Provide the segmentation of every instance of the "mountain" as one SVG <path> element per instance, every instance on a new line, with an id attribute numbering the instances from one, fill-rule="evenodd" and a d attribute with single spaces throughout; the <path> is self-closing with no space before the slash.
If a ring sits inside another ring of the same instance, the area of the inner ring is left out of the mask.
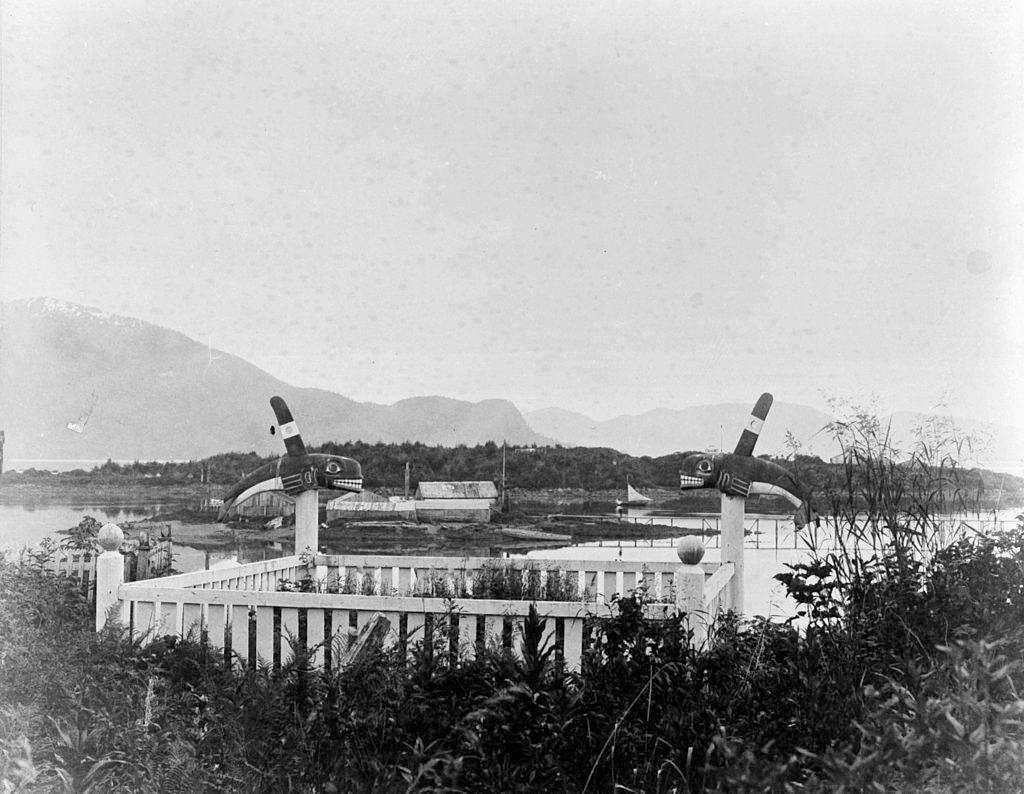
<path id="1" fill-rule="evenodd" d="M 629 454 L 658 456 L 686 450 L 700 450 L 712 447 L 732 451 L 746 422 L 756 395 L 752 395 L 750 404 L 720 404 L 696 406 L 677 410 L 662 409 L 600 421 L 556 407 L 525 413 L 526 420 L 533 429 L 567 446 L 595 446 L 610 447 Z M 958 457 L 962 465 L 974 465 L 1015 474 L 1024 472 L 1024 430 L 1011 426 L 986 423 L 964 418 L 942 417 L 936 426 L 938 438 L 971 438 L 972 446 L 964 446 Z M 839 446 L 824 427 L 833 420 L 828 414 L 807 406 L 775 401 L 766 421 L 756 449 L 757 454 L 791 453 L 787 438 L 788 433 L 800 444 L 800 452 L 828 459 L 840 452 Z M 923 415 L 903 411 L 881 419 L 889 428 L 894 445 L 901 449 L 910 449 L 916 437 L 915 429 L 921 426 Z"/>
<path id="2" fill-rule="evenodd" d="M 359 440 L 397 442 L 412 440 L 447 446 L 507 440 L 516 444 L 551 443 L 529 427 L 514 404 L 501 399 L 473 403 L 441 397 L 417 397 L 389 405 L 357 402 L 327 390 L 293 387 L 237 357 L 215 350 L 182 334 L 135 319 L 106 314 L 94 309 L 47 298 L 0 303 L 0 429 L 5 430 L 7 458 L 102 459 L 188 459 L 233 450 L 271 454 L 282 451 L 280 440 L 268 433 L 274 418 L 267 401 L 275 393 L 287 400 L 308 442 Z M 81 434 L 67 428 L 69 423 L 84 425 Z"/>
<path id="3" fill-rule="evenodd" d="M 543 409 L 525 414 L 526 421 L 538 432 L 571 446 L 606 446 L 635 455 L 659 456 L 685 450 L 700 450 L 711 447 L 732 450 L 749 416 L 755 395 L 750 404 L 730 403 L 696 406 L 680 409 L 657 409 L 637 415 L 626 415 L 602 421 L 560 409 Z M 803 444 L 805 453 L 829 456 L 832 445 L 822 429 L 831 419 L 827 414 L 806 406 L 776 402 L 772 408 L 758 443 L 757 451 L 763 453 L 787 451 L 786 432 L 790 432 Z"/>

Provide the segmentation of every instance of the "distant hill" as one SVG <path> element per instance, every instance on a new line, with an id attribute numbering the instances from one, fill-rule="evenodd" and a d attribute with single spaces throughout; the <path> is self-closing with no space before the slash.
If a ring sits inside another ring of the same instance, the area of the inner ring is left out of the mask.
<path id="1" fill-rule="evenodd" d="M 697 406 L 676 410 L 662 409 L 600 421 L 556 407 L 525 413 L 526 420 L 534 430 L 567 446 L 610 447 L 634 455 L 662 456 L 678 451 L 717 448 L 732 451 L 751 410 L 756 394 L 752 394 L 750 404 L 720 404 Z M 832 420 L 828 414 L 810 407 L 775 401 L 754 452 L 758 454 L 786 454 L 791 452 L 787 444 L 787 432 L 801 445 L 800 452 L 827 460 L 841 450 L 825 428 Z M 961 464 L 1024 475 L 1024 430 L 1010 426 L 989 424 L 963 418 L 948 418 L 952 424 L 976 443 L 971 450 L 965 447 L 959 457 Z M 891 433 L 895 444 L 902 449 L 909 449 L 922 417 L 911 412 L 898 412 L 881 420 L 891 423 Z"/>
<path id="2" fill-rule="evenodd" d="M 527 421 L 535 430 L 564 444 L 576 446 L 607 446 L 635 455 L 661 456 L 679 451 L 713 448 L 733 449 L 746 422 L 757 394 L 752 394 L 750 404 L 728 403 L 696 406 L 680 409 L 657 409 L 637 415 L 626 415 L 603 421 L 597 421 L 585 416 L 556 408 L 529 412 L 525 416 Z M 757 446 L 757 453 L 786 452 L 786 432 L 790 432 L 807 447 L 808 454 L 827 455 L 833 446 L 822 429 L 831 419 L 826 413 L 805 406 L 776 402 L 772 408 Z"/>
<path id="3" fill-rule="evenodd" d="M 7 459 L 191 459 L 229 451 L 255 451 L 263 455 L 280 454 L 282 442 L 268 433 L 273 418 L 267 400 L 278 393 L 290 404 L 308 441 L 419 442 L 447 446 L 506 440 L 516 445 L 545 444 L 612 448 L 632 455 L 662 456 L 679 451 L 717 447 L 732 451 L 759 389 L 753 387 L 749 403 L 728 403 L 659 410 L 601 421 L 555 407 L 523 414 L 511 401 L 496 399 L 473 403 L 436 396 L 409 398 L 391 405 L 357 402 L 331 391 L 291 386 L 249 363 L 165 328 L 73 304 L 46 299 L 0 303 L 0 429 L 5 430 Z M 839 451 L 824 429 L 831 417 L 815 408 L 776 401 L 755 452 L 762 454 L 785 454 L 787 430 L 802 445 L 801 452 L 827 459 Z M 986 443 L 964 462 L 1018 474 L 1024 473 L 1024 430 L 958 419 L 955 424 Z M 906 443 L 919 417 L 905 412 L 892 416 L 894 436 Z M 67 430 L 68 423 L 84 423 L 83 433 Z"/>
<path id="4" fill-rule="evenodd" d="M 357 402 L 326 390 L 293 387 L 235 356 L 215 350 L 180 333 L 137 320 L 106 314 L 92 308 L 46 299 L 0 303 L 0 428 L 6 432 L 6 458 L 190 459 L 233 450 L 271 454 L 281 451 L 281 441 L 268 433 L 274 419 L 267 400 L 276 393 L 284 397 L 292 409 L 307 441 L 416 441 L 440 445 L 472 444 L 505 440 L 517 444 L 545 444 L 551 441 L 531 429 L 513 404 L 502 399 L 473 403 L 441 397 L 417 397 L 389 405 Z M 67 429 L 67 424 L 84 421 L 83 433 Z"/>

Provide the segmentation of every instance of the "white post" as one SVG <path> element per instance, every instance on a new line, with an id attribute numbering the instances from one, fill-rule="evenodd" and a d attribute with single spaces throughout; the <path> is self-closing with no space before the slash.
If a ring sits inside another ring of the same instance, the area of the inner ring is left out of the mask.
<path id="1" fill-rule="evenodd" d="M 744 573 L 744 521 L 745 501 L 744 497 L 734 497 L 723 494 L 721 498 L 721 559 L 723 563 L 730 562 L 734 564 L 734 574 L 728 586 L 726 608 L 734 611 L 742 615 L 744 611 L 744 593 L 743 589 Z"/>
<path id="2" fill-rule="evenodd" d="M 299 555 L 308 547 L 314 554 L 318 552 L 319 510 L 318 492 L 315 488 L 301 493 L 297 496 L 295 504 L 295 554 Z"/>
<path id="3" fill-rule="evenodd" d="M 117 525 L 111 523 L 103 526 L 98 533 L 97 539 L 102 551 L 97 559 L 96 578 L 96 606 L 95 621 L 96 631 L 103 629 L 107 621 L 108 611 L 118 603 L 118 589 L 124 582 L 124 561 L 119 549 L 124 540 L 124 534 Z"/>
<path id="4" fill-rule="evenodd" d="M 684 536 L 677 544 L 677 553 L 682 563 L 674 572 L 675 603 L 677 612 L 687 614 L 689 626 L 693 633 L 694 647 L 699 648 L 705 644 L 707 638 L 709 617 L 704 606 L 705 571 L 699 564 L 704 554 L 703 539 L 697 536 Z"/>

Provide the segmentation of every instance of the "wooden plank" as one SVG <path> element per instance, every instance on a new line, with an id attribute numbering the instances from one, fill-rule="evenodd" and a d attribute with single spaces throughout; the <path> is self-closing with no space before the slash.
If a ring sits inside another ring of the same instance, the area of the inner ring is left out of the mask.
<path id="1" fill-rule="evenodd" d="M 156 614 L 157 602 L 153 600 L 140 600 L 135 602 L 134 623 L 135 636 L 142 637 L 146 637 L 154 631 L 156 622 Z"/>
<path id="2" fill-rule="evenodd" d="M 344 609 L 330 610 L 331 616 L 331 627 L 332 635 L 330 639 L 332 646 L 332 650 L 337 652 L 332 654 L 332 668 L 337 670 L 337 660 L 342 652 L 346 651 L 348 646 L 349 626 L 349 611 Z"/>
<path id="3" fill-rule="evenodd" d="M 518 659 L 523 659 L 523 649 L 525 641 L 524 630 L 524 618 L 519 616 L 514 616 L 507 619 L 511 624 L 511 641 L 510 646 L 514 656 Z"/>
<path id="4" fill-rule="evenodd" d="M 275 641 L 273 634 L 273 606 L 257 606 L 256 611 L 256 651 L 258 663 L 272 664 L 274 655 Z"/>
<path id="5" fill-rule="evenodd" d="M 411 652 L 414 646 L 425 641 L 425 613 L 421 611 L 419 612 L 407 612 L 407 634 L 406 645 L 409 652 Z"/>
<path id="6" fill-rule="evenodd" d="M 389 623 L 390 629 L 383 641 L 383 648 L 386 650 L 393 648 L 398 643 L 399 639 L 398 635 L 400 618 L 401 613 L 397 612 L 382 613 Z"/>
<path id="7" fill-rule="evenodd" d="M 160 636 L 169 635 L 176 636 L 180 636 L 181 632 L 181 609 L 182 605 L 180 601 L 176 600 L 170 603 L 162 602 L 160 606 L 160 627 L 158 630 Z"/>
<path id="8" fill-rule="evenodd" d="M 475 615 L 460 614 L 459 619 L 459 648 L 461 658 L 472 659 L 476 658 L 476 645 L 477 627 L 479 618 Z"/>
<path id="9" fill-rule="evenodd" d="M 340 659 L 340 668 L 363 661 L 372 653 L 374 648 L 379 648 L 390 630 L 392 624 L 380 613 L 375 613 L 368 617 L 357 637 L 350 647 Z"/>
<path id="10" fill-rule="evenodd" d="M 226 607 L 222 605 L 207 605 L 206 621 L 207 629 L 206 631 L 209 644 L 214 648 L 220 649 L 224 647 L 227 618 L 227 614 Z"/>
<path id="11" fill-rule="evenodd" d="M 501 646 L 504 623 L 503 614 L 489 614 L 484 617 L 484 641 L 488 647 L 494 645 Z"/>
<path id="12" fill-rule="evenodd" d="M 583 618 L 570 619 L 566 618 L 564 625 L 565 636 L 564 645 L 564 656 L 566 668 L 571 671 L 578 671 L 581 665 L 583 641 Z"/>
<path id="13" fill-rule="evenodd" d="M 544 627 L 540 649 L 542 650 L 550 650 L 549 660 L 553 660 L 555 656 L 557 620 L 556 618 L 546 618 L 544 621 Z"/>
<path id="14" fill-rule="evenodd" d="M 191 638 L 198 641 L 201 637 L 204 626 L 203 615 L 203 605 L 199 603 L 183 603 L 182 609 L 181 636 L 185 638 Z"/>
<path id="15" fill-rule="evenodd" d="M 735 573 L 735 567 L 732 562 L 721 565 L 715 573 L 705 579 L 704 588 L 704 602 L 706 606 L 710 604 L 713 599 L 717 598 L 724 588 L 729 584 Z"/>
<path id="16" fill-rule="evenodd" d="M 244 669 L 249 664 L 249 607 L 245 605 L 237 605 L 229 608 L 231 646 L 233 655 L 236 655 Z"/>
<path id="17" fill-rule="evenodd" d="M 323 668 L 325 655 L 323 645 L 325 637 L 325 619 L 326 610 L 318 608 L 311 608 L 307 610 L 306 639 L 306 645 L 309 657 L 310 666 L 314 669 Z"/>
<path id="18" fill-rule="evenodd" d="M 298 643 L 299 639 L 299 609 L 292 607 L 283 607 L 281 610 L 281 629 L 280 633 L 281 649 L 280 651 L 282 664 L 286 664 L 293 658 L 292 643 Z"/>
<path id="19" fill-rule="evenodd" d="M 385 566 L 380 569 L 380 588 L 378 592 L 384 595 L 388 595 L 392 593 L 395 587 L 395 579 L 393 566 Z M 394 628 L 394 623 L 391 627 Z"/>
<path id="20" fill-rule="evenodd" d="M 443 569 L 457 571 L 468 571 L 494 564 L 495 559 L 491 557 L 468 557 L 456 558 L 445 556 L 357 555 L 317 555 L 317 564 L 338 565 L 354 565 L 366 567 L 408 567 L 428 569 Z M 641 571 L 645 566 L 652 571 L 669 570 L 677 566 L 679 562 L 663 561 L 617 560 L 602 564 L 603 568 L 621 571 Z M 594 560 L 558 560 L 559 566 L 566 570 L 585 570 L 594 568 Z"/>
<path id="21" fill-rule="evenodd" d="M 614 595 L 620 592 L 617 581 L 618 575 L 615 571 L 605 569 L 603 579 L 604 581 L 602 593 L 606 602 L 611 602 Z"/>

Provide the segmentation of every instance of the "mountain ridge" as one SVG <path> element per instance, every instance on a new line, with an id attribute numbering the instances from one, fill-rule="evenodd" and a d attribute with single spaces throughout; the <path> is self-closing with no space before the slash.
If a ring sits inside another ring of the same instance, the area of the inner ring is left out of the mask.
<path id="1" fill-rule="evenodd" d="M 70 458 L 167 459 L 196 458 L 227 451 L 280 452 L 280 442 L 268 434 L 272 419 L 268 398 L 277 393 L 289 403 L 309 444 L 331 441 L 417 441 L 448 446 L 506 440 L 516 444 L 553 443 L 530 428 L 510 401 L 497 399 L 474 403 L 443 397 L 415 397 L 390 405 L 359 402 L 326 389 L 295 387 L 228 352 L 217 351 L 177 331 L 49 298 L 0 303 L 0 427 L 5 428 L 8 458 Z M 77 433 L 66 427 L 84 420 L 83 432 Z"/>
<path id="2" fill-rule="evenodd" d="M 255 451 L 263 455 L 280 454 L 280 441 L 269 434 L 272 417 L 267 400 L 278 393 L 290 404 L 308 441 L 418 442 L 447 446 L 493 441 L 499 443 L 603 447 L 634 455 L 657 456 L 685 450 L 713 448 L 732 450 L 754 401 L 706 404 L 677 409 L 663 407 L 601 421 L 556 406 L 523 413 L 511 401 L 498 398 L 469 402 L 439 395 L 407 397 L 390 405 L 357 401 L 324 388 L 293 386 L 233 354 L 214 349 L 173 329 L 50 298 L 0 302 L 0 428 L 5 429 L 9 459 L 189 459 L 229 451 Z M 780 455 L 797 451 L 828 459 L 840 450 L 825 428 L 833 417 L 807 405 L 777 401 L 768 417 L 756 452 Z M 1024 471 L 1024 429 L 989 424 L 991 438 L 982 465 L 1010 472 Z M 907 438 L 919 414 L 898 411 L 891 416 L 897 436 Z M 961 422 L 972 435 L 986 423 Z M 84 418 L 85 425 L 80 435 L 66 428 Z"/>

